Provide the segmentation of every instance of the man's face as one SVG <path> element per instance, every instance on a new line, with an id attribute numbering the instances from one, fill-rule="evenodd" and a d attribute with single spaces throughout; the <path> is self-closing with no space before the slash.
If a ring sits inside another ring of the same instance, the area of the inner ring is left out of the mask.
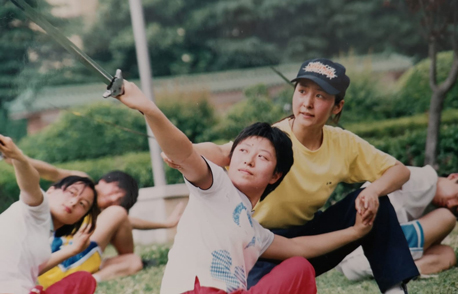
<path id="1" fill-rule="evenodd" d="M 100 209 L 104 209 L 110 206 L 115 205 L 120 205 L 122 200 L 126 193 L 123 189 L 119 188 L 117 182 L 112 182 L 108 183 L 101 179 L 95 187 L 98 193 L 98 197 L 97 202 Z"/>
<path id="2" fill-rule="evenodd" d="M 458 205 L 458 184 L 457 182 L 458 178 L 458 174 L 452 174 L 446 178 L 439 178 L 437 186 L 436 195 L 433 200 L 433 204 L 440 207 L 445 207 L 449 209 L 453 212 L 457 211 Z"/>

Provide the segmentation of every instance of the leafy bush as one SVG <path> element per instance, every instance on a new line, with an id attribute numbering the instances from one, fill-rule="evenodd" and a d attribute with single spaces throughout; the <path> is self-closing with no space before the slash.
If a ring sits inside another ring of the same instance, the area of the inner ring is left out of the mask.
<path id="1" fill-rule="evenodd" d="M 345 125 L 345 128 L 366 139 L 373 138 L 394 137 L 402 135 L 409 131 L 420 130 L 426 129 L 428 125 L 428 116 L 425 114 L 419 114 L 409 117 L 404 117 L 374 122 L 357 123 Z M 443 110 L 441 122 L 442 126 L 458 123 L 458 109 L 449 109 L 444 111 Z"/>
<path id="2" fill-rule="evenodd" d="M 40 133 L 24 138 L 19 144 L 22 150 L 31 157 L 43 160 L 47 162 L 66 162 L 68 161 L 102 157 L 112 155 L 118 155 L 128 152 L 143 151 L 148 150 L 147 138 L 120 129 L 102 122 L 120 125 L 141 133 L 146 133 L 144 118 L 140 114 L 118 104 L 97 103 L 91 105 L 64 112 L 59 119 Z"/>
<path id="3" fill-rule="evenodd" d="M 158 104 L 160 108 L 175 126 L 177 126 L 193 143 L 210 141 L 214 139 L 214 137 L 211 132 L 211 128 L 216 122 L 213 108 L 209 103 L 207 99 L 199 99 L 196 101 L 185 100 L 177 101 L 174 99 L 168 99 L 166 100 L 161 100 Z"/>
<path id="4" fill-rule="evenodd" d="M 391 139 L 388 138 L 371 141 L 376 147 L 392 155 L 406 165 L 423 166 L 426 140 L 426 130 L 416 130 L 414 131 L 408 132 L 404 135 Z M 438 148 L 438 164 L 439 168 L 438 173 L 441 175 L 446 175 L 457 171 L 458 167 L 458 124 L 451 125 L 441 126 L 440 141 Z"/>
<path id="5" fill-rule="evenodd" d="M 395 118 L 396 117 L 409 115 L 423 113 L 429 109 L 432 92 L 429 85 L 429 79 L 430 59 L 425 59 L 416 65 L 403 74 L 399 80 L 397 86 L 399 90 L 398 97 L 396 100 L 396 108 L 393 108 Z M 442 83 L 446 78 L 450 70 L 453 58 L 453 52 L 449 51 L 450 52 L 443 52 L 438 54 L 437 59 L 437 79 L 438 83 Z M 458 108 L 458 86 L 457 82 L 447 94 L 444 104 L 444 109 L 453 108 Z"/>
<path id="6" fill-rule="evenodd" d="M 112 125 L 115 124 L 146 135 L 146 127 L 144 117 L 139 113 L 118 104 L 96 103 L 90 105 L 65 112 L 59 119 L 40 133 L 24 138 L 19 144 L 22 150 L 31 157 L 54 163 L 119 155 L 129 152 L 149 151 L 147 137 L 123 130 Z M 214 124 L 213 108 L 205 99 L 196 102 L 192 101 L 173 103 L 166 100 L 159 104 L 161 108 L 174 124 L 179 128 L 194 142 L 210 140 L 208 127 Z"/>
<path id="7" fill-rule="evenodd" d="M 388 106 L 392 105 L 386 101 L 389 96 L 386 91 L 382 91 L 377 78 L 374 74 L 368 71 L 363 71 L 363 72 L 350 74 L 351 83 L 346 93 L 344 107 L 342 113 L 340 122 L 345 125 L 349 123 L 353 123 L 363 121 L 372 121 L 384 119 L 389 117 L 390 110 Z"/>
<path id="8" fill-rule="evenodd" d="M 245 95 L 248 99 L 239 102 L 230 108 L 225 117 L 213 130 L 213 133 L 215 138 L 219 137 L 223 139 L 230 140 L 234 139 L 242 129 L 251 124 L 258 121 L 272 123 L 276 122 L 285 116 L 282 107 L 272 102 L 269 97 L 267 87 L 264 85 L 257 85 L 246 90 Z"/>

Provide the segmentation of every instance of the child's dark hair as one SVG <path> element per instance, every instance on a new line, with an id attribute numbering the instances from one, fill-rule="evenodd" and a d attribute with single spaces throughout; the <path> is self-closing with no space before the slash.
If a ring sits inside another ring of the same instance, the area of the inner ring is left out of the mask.
<path id="1" fill-rule="evenodd" d="M 62 179 L 58 182 L 51 185 L 56 189 L 60 189 L 64 191 L 70 186 L 77 183 L 82 183 L 86 187 L 92 190 L 94 197 L 92 205 L 88 211 L 77 223 L 70 225 L 65 225 L 60 228 L 56 230 L 55 235 L 57 237 L 65 236 L 75 234 L 79 229 L 87 216 L 89 216 L 91 225 L 90 231 L 92 232 L 95 229 L 97 217 L 100 212 L 100 210 L 97 205 L 97 193 L 95 189 L 95 186 L 91 179 L 86 177 L 74 176 L 70 176 Z"/>
<path id="2" fill-rule="evenodd" d="M 116 182 L 119 188 L 125 191 L 125 195 L 122 199 L 120 205 L 128 211 L 137 201 L 139 190 L 137 182 L 132 176 L 124 172 L 117 170 L 108 173 L 102 176 L 102 178 L 98 181 L 102 180 L 108 183 Z"/>
<path id="3" fill-rule="evenodd" d="M 272 144 L 275 150 L 277 163 L 274 172 L 277 173 L 277 172 L 283 174 L 274 184 L 268 184 L 261 197 L 260 202 L 281 183 L 283 179 L 289 171 L 294 161 L 293 155 L 292 144 L 291 140 L 287 134 L 279 129 L 270 125 L 270 124 L 263 122 L 257 122 L 247 127 L 240 132 L 234 141 L 230 153 L 230 157 L 232 157 L 233 152 L 238 144 L 250 137 L 260 137 L 268 139 Z"/>

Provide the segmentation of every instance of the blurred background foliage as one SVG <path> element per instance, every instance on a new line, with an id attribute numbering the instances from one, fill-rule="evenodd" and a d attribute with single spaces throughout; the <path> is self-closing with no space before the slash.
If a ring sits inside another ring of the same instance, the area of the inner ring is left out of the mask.
<path id="1" fill-rule="evenodd" d="M 426 56 L 426 50 L 414 17 L 405 10 L 398 7 L 394 2 L 374 0 L 328 0 L 324 6 L 321 0 L 286 0 L 282 1 L 262 0 L 143 0 L 148 45 L 155 76 L 177 75 L 245 68 L 291 62 L 298 62 L 318 56 L 334 56 L 351 51 L 357 54 L 392 52 L 411 56 L 417 60 Z M 121 67 L 127 79 L 135 79 L 139 77 L 128 0 L 105 0 L 98 3 L 94 22 L 90 26 L 81 24 L 81 19 L 68 19 L 54 24 L 69 35 L 76 32 L 80 37 L 84 51 L 111 73 Z M 64 67 L 48 66 L 48 70 L 40 72 L 40 76 L 46 76 L 46 85 L 52 85 L 93 81 L 93 75 L 60 49 L 52 58 L 68 59 Z M 37 62 L 46 63 L 51 56 L 37 51 Z M 44 12 L 51 9 L 41 2 L 37 1 Z M 27 48 L 31 44 L 23 44 L 21 48 Z"/>
<path id="2" fill-rule="evenodd" d="M 117 103 L 103 102 L 89 105 L 64 112 L 58 120 L 40 133 L 26 137 L 19 142 L 20 148 L 31 157 L 47 161 L 63 168 L 86 171 L 95 181 L 109 170 L 120 169 L 132 174 L 139 182 L 141 188 L 154 185 L 146 137 L 124 131 L 105 122 L 113 123 L 146 134 L 144 116 Z M 428 60 L 423 60 L 404 74 L 393 89 L 384 89 L 375 76 L 369 72 L 350 74 L 352 82 L 345 98 L 345 107 L 340 123 L 342 127 L 351 131 L 367 140 L 378 148 L 392 155 L 407 165 L 422 166 L 424 157 L 424 150 L 428 120 L 427 113 L 430 91 L 427 85 Z M 275 95 L 270 95 L 265 85 L 256 85 L 245 90 L 245 99 L 235 104 L 222 114 L 215 113 L 213 106 L 207 101 L 205 93 L 190 100 L 182 101 L 181 94 L 158 100 L 158 104 L 174 124 L 186 133 L 192 142 L 214 141 L 224 143 L 235 138 L 238 132 L 250 123 L 257 121 L 265 121 L 273 123 L 290 114 L 292 87 L 285 83 L 284 89 Z M 456 172 L 458 164 L 458 123 L 457 90 L 455 85 L 454 94 L 447 98 L 446 109 L 443 114 L 438 160 L 440 176 Z M 8 195 L 14 199 L 18 192 L 12 168 L 0 163 L 0 195 Z M 348 192 L 360 185 L 347 185 L 341 184 L 336 190 L 329 203 L 339 200 Z M 181 174 L 165 165 L 167 182 L 170 184 L 183 182 Z M 441 54 L 439 60 L 446 67 L 451 57 L 449 51 Z M 43 181 L 44 188 L 50 184 Z"/>
<path id="3" fill-rule="evenodd" d="M 302 61 L 308 58 L 340 56 L 347 54 L 388 53 L 394 52 L 410 56 L 417 64 L 404 74 L 393 88 L 387 88 L 369 68 L 362 72 L 349 72 L 352 82 L 347 94 L 340 125 L 354 132 L 408 165 L 422 165 L 426 137 L 427 115 L 431 93 L 428 83 L 429 62 L 425 42 L 421 37 L 415 17 L 394 5 L 395 1 L 362 0 L 328 0 L 325 5 L 320 0 L 143 0 L 148 43 L 154 77 L 219 71 Z M 99 103 L 65 111 L 58 120 L 40 133 L 25 137 L 25 121 L 8 121 L 8 104 L 25 88 L 34 89 L 46 86 L 92 82 L 93 76 L 44 34 L 32 30 L 28 21 L 6 0 L 0 0 L 0 123 L 0 133 L 22 139 L 19 144 L 26 154 L 69 169 L 85 171 L 96 180 L 109 170 L 120 169 L 130 173 L 139 181 L 141 187 L 153 185 L 147 138 L 108 125 L 102 121 L 145 133 L 145 122 L 141 115 L 114 103 Z M 272 123 L 290 114 L 293 88 L 285 84 L 284 89 L 274 95 L 269 94 L 266 85 L 256 85 L 245 90 L 245 99 L 222 113 L 216 113 L 205 92 L 192 99 L 181 99 L 188 93 L 174 94 L 157 102 L 166 115 L 194 142 L 210 141 L 223 142 L 233 139 L 242 128 L 255 121 L 265 121 Z M 50 13 L 52 7 L 44 1 L 29 1 L 36 7 L 57 27 L 67 35 L 78 34 L 85 52 L 110 72 L 121 67 L 127 80 L 139 78 L 128 1 L 120 0 L 100 0 L 94 23 L 90 26 L 82 25 L 82 19 L 56 19 Z M 455 172 L 458 166 L 458 87 L 456 84 L 445 101 L 439 150 L 439 174 Z M 17 198 L 18 192 L 12 168 L 0 161 L 0 212 Z M 440 82 L 447 75 L 452 59 L 452 52 L 443 52 L 438 57 Z M 181 174 L 165 166 L 168 184 L 182 182 Z M 340 184 L 330 201 L 337 201 L 353 186 Z M 43 182 L 45 188 L 50 184 Z"/>

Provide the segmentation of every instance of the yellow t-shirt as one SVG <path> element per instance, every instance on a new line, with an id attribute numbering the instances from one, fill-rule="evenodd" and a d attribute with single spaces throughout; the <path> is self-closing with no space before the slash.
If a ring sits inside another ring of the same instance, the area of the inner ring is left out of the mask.
<path id="1" fill-rule="evenodd" d="M 318 150 L 311 151 L 300 143 L 292 132 L 290 125 L 290 119 L 286 119 L 274 125 L 289 134 L 293 144 L 294 164 L 279 186 L 262 201 L 255 206 L 254 218 L 263 226 L 267 228 L 286 228 L 291 226 L 302 225 L 313 218 L 315 212 L 324 205 L 339 182 L 352 183 L 367 181 L 374 182 L 389 168 L 395 165 L 396 159 L 389 155 L 377 149 L 364 140 L 352 133 L 336 127 L 324 126 L 322 144 Z"/>

